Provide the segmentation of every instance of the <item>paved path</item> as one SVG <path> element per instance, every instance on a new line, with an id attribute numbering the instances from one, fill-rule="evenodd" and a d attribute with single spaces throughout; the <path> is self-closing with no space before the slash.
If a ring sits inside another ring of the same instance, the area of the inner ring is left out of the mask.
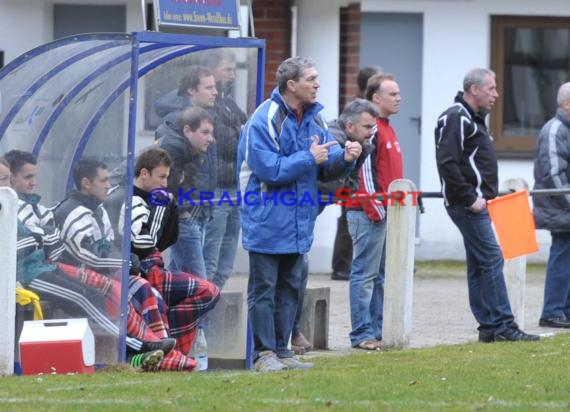
<path id="1" fill-rule="evenodd" d="M 468 303 L 466 278 L 464 274 L 454 273 L 442 275 L 420 272 L 415 276 L 414 284 L 413 326 L 409 346 L 415 348 L 449 344 L 456 344 L 477 340 L 477 325 L 470 311 Z M 350 347 L 348 336 L 350 329 L 350 317 L 348 299 L 348 281 L 332 281 L 329 275 L 319 274 L 310 274 L 308 287 L 329 287 L 331 291 L 329 319 L 329 353 L 344 353 L 356 351 Z M 527 277 L 526 288 L 525 331 L 532 333 L 544 333 L 557 331 L 553 329 L 537 327 L 542 303 L 544 275 L 535 273 Z M 228 289 L 246 289 L 247 279 L 246 275 L 235 275 L 228 283 Z"/>

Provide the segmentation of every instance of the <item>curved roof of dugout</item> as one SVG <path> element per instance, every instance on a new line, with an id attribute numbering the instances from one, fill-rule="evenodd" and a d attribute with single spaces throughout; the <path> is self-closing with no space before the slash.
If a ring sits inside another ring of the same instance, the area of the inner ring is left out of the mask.
<path id="1" fill-rule="evenodd" d="M 256 101 L 260 102 L 263 82 L 264 41 L 257 39 L 241 39 L 146 32 L 138 32 L 130 34 L 103 33 L 78 35 L 58 40 L 38 47 L 20 56 L 0 70 L 0 153 L 13 149 L 32 151 L 37 156 L 46 155 L 71 166 L 81 157 L 98 124 L 103 121 L 110 110 L 123 94 L 130 91 L 127 152 L 132 153 L 134 148 L 137 79 L 145 75 L 155 68 L 180 56 L 209 48 L 222 47 L 237 47 L 258 48 L 257 94 Z"/>

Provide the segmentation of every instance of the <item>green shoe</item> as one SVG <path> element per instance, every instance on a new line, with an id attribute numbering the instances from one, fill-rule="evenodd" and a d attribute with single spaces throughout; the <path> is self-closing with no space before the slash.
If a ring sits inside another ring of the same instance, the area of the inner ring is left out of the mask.
<path id="1" fill-rule="evenodd" d="M 156 350 L 135 355 L 130 359 L 130 363 L 133 368 L 140 368 L 141 370 L 146 372 L 155 370 L 160 362 L 164 356 L 164 351 L 160 350 Z"/>

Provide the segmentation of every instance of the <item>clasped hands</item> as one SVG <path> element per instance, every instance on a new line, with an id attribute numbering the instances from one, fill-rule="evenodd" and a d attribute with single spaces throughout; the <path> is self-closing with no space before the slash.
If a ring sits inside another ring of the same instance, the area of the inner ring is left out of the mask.
<path id="1" fill-rule="evenodd" d="M 310 151 L 318 165 L 322 164 L 328 160 L 328 151 L 331 146 L 338 144 L 338 141 L 330 141 L 323 144 L 319 144 L 319 140 L 318 136 L 314 135 L 313 138 L 313 142 L 310 148 Z M 360 143 L 351 141 L 347 141 L 344 148 L 344 160 L 348 162 L 354 161 L 361 155 L 362 149 Z"/>

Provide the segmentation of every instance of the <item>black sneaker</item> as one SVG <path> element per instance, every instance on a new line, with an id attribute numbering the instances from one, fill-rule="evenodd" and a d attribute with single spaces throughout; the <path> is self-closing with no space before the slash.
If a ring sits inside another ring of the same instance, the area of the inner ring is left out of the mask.
<path id="1" fill-rule="evenodd" d="M 539 321 L 539 326 L 543 327 L 560 328 L 570 328 L 570 319 L 569 319 L 565 316 L 560 316 L 562 317 L 541 318 Z"/>
<path id="2" fill-rule="evenodd" d="M 331 278 L 332 280 L 349 281 L 350 273 L 344 272 L 339 272 L 333 271 L 331 275 Z"/>
<path id="3" fill-rule="evenodd" d="M 151 352 L 155 350 L 162 350 L 166 356 L 176 345 L 176 339 L 172 338 L 166 338 L 156 341 L 144 341 L 141 347 L 140 352 Z"/>
<path id="4" fill-rule="evenodd" d="M 537 335 L 528 334 L 520 330 L 516 324 L 513 324 L 509 328 L 498 334 L 494 334 L 492 331 L 488 331 L 484 330 L 479 332 L 479 341 L 484 343 L 499 342 L 529 341 L 537 341 L 541 338 Z"/>

